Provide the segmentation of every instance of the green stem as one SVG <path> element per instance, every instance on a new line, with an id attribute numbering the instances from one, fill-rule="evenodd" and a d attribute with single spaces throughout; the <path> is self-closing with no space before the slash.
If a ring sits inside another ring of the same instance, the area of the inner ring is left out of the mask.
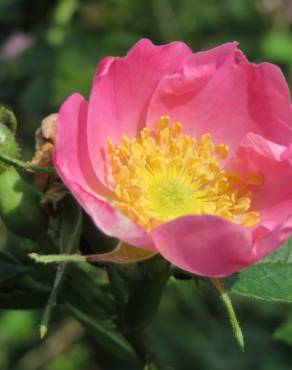
<path id="1" fill-rule="evenodd" d="M 68 253 L 65 261 L 58 261 L 62 262 L 58 267 L 54 283 L 45 308 L 40 325 L 40 335 L 43 339 L 47 332 L 50 319 L 53 309 L 56 304 L 58 295 L 61 289 L 64 278 L 67 271 L 68 265 L 68 259 L 71 255 L 69 254 L 75 252 L 79 244 L 80 237 L 81 233 L 82 223 L 82 212 L 79 206 L 77 206 L 77 215 L 75 224 L 70 226 L 74 229 L 69 234 L 66 226 L 64 225 L 68 222 L 67 218 L 67 214 L 64 210 L 68 211 L 70 209 L 67 208 L 70 203 L 71 202 L 67 203 L 65 198 L 62 205 L 62 222 L 60 242 L 60 250 Z M 37 259 L 37 255 L 33 253 L 31 257 Z M 41 257 L 51 257 L 49 256 L 38 256 Z M 82 257 L 75 254 L 75 256 Z"/>
<path id="2" fill-rule="evenodd" d="M 210 282 L 211 282 L 218 292 L 223 303 L 225 307 L 232 327 L 234 335 L 242 352 L 244 351 L 244 339 L 243 334 L 238 321 L 230 298 L 224 287 L 223 283 L 219 279 L 211 278 L 210 277 Z"/>
<path id="3" fill-rule="evenodd" d="M 53 309 L 56 303 L 56 300 L 62 285 L 63 284 L 61 284 L 65 274 L 67 264 L 61 264 L 60 266 L 59 264 L 53 287 L 45 308 L 41 321 L 39 329 L 40 331 L 40 336 L 42 340 L 45 336 L 47 332 L 48 325 L 51 315 Z"/>
<path id="4" fill-rule="evenodd" d="M 52 175 L 56 175 L 54 168 L 50 167 L 41 167 L 33 164 L 29 162 L 27 162 L 8 156 L 3 153 L 0 152 L 0 162 L 2 162 L 8 165 L 10 165 L 21 170 L 28 171 L 39 172 L 48 174 Z"/>
<path id="5" fill-rule="evenodd" d="M 49 255 L 40 255 L 36 253 L 30 253 L 29 256 L 31 258 L 36 262 L 45 264 L 54 263 L 75 262 L 75 263 L 82 262 L 86 262 L 86 257 L 79 254 L 73 254 L 69 255 L 69 254 Z"/>

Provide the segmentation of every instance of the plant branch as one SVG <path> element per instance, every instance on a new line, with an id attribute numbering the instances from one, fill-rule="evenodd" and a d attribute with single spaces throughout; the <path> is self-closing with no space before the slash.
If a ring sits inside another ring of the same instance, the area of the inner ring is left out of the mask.
<path id="1" fill-rule="evenodd" d="M 38 172 L 44 173 L 52 175 L 56 175 L 54 168 L 50 167 L 42 167 L 35 165 L 30 162 L 26 162 L 6 155 L 6 154 L 0 152 L 0 162 L 3 162 L 4 164 L 12 166 L 21 170 L 27 171 Z"/>
<path id="2" fill-rule="evenodd" d="M 213 278 L 209 279 L 219 294 L 222 301 L 225 307 L 232 327 L 235 338 L 242 352 L 244 351 L 244 339 L 243 334 L 238 321 L 230 298 L 227 292 L 224 287 L 223 283 L 219 279 Z"/>
<path id="3" fill-rule="evenodd" d="M 70 234 L 64 224 L 68 224 L 68 214 L 64 213 L 62 215 L 62 224 L 60 242 L 60 250 L 64 250 L 68 253 L 67 257 L 76 250 L 79 244 L 80 237 L 81 233 L 82 223 L 82 212 L 79 206 L 77 206 L 77 216 L 75 222 L 70 225 Z M 53 309 L 56 304 L 57 298 L 59 293 L 61 289 L 64 278 L 67 271 L 68 265 L 67 260 L 58 265 L 58 266 L 56 275 L 52 289 L 50 294 L 41 320 L 40 327 L 40 335 L 42 339 L 46 335 L 48 326 Z M 63 210 L 69 211 L 67 209 L 69 203 L 66 203 L 66 198 L 63 202 Z M 50 257 L 48 256 L 42 256 L 45 257 Z"/>

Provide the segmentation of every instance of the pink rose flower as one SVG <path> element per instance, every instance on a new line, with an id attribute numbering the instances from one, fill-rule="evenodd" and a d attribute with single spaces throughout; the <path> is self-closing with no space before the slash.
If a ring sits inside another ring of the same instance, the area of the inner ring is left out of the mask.
<path id="1" fill-rule="evenodd" d="M 203 276 L 220 277 L 229 275 L 254 263 L 287 241 L 292 230 L 292 112 L 288 87 L 279 68 L 269 63 L 250 64 L 235 42 L 227 43 L 209 51 L 193 53 L 184 43 L 176 42 L 157 47 L 148 40 L 140 40 L 125 57 L 107 57 L 99 63 L 88 104 L 80 94 L 71 95 L 62 106 L 59 113 L 54 161 L 58 174 L 101 231 L 134 246 L 156 252 L 175 265 L 187 271 Z"/>

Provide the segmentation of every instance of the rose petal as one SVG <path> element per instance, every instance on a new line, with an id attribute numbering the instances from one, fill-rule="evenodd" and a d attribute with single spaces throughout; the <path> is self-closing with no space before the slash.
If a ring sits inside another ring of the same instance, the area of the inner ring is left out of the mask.
<path id="1" fill-rule="evenodd" d="M 205 133 L 211 133 L 216 143 L 223 143 L 228 144 L 231 150 L 235 149 L 244 136 L 249 132 L 255 132 L 263 135 L 267 138 L 281 144 L 289 144 L 292 139 L 292 112 L 287 85 L 281 72 L 277 67 L 267 63 L 256 65 L 249 63 L 240 50 L 236 50 L 236 43 L 223 45 L 213 50 L 201 53 L 196 53 L 185 59 L 183 72 L 170 76 L 165 77 L 161 82 L 153 95 L 149 109 L 147 122 L 149 126 L 153 126 L 159 116 L 167 114 L 174 120 L 180 121 L 183 125 L 186 132 L 198 138 Z"/>
<path id="2" fill-rule="evenodd" d="M 249 265 L 253 257 L 251 234 L 249 230 L 241 226 L 218 217 L 209 215 L 199 216 L 185 216 L 169 222 L 158 227 L 150 233 L 153 238 L 156 247 L 160 254 L 175 265 L 185 270 L 199 275 L 213 277 L 221 277 L 229 275 Z"/>
<path id="3" fill-rule="evenodd" d="M 292 231 L 292 189 L 290 185 L 292 182 L 292 165 L 290 148 L 269 141 L 258 135 L 250 133 L 243 140 L 234 155 L 226 165 L 226 170 L 240 173 L 243 180 L 251 173 L 255 173 L 260 175 L 262 179 L 262 184 L 251 188 L 252 209 L 260 213 L 260 223 L 252 230 L 253 238 L 255 261 L 258 260 L 278 247 L 287 241 Z"/>
<path id="4" fill-rule="evenodd" d="M 191 55 L 192 51 L 184 44 L 180 42 L 176 42 L 162 46 L 155 46 L 148 40 L 140 40 L 129 52 L 126 57 L 107 59 L 98 70 L 94 82 L 90 97 L 87 130 L 89 150 L 91 159 L 96 172 L 102 182 L 107 183 L 107 170 L 104 164 L 106 153 L 106 146 L 107 138 L 111 137 L 114 142 L 118 142 L 123 133 L 134 138 L 145 124 L 148 105 L 154 90 L 157 86 L 159 82 L 165 75 L 173 73 L 181 68 L 182 62 L 187 55 Z"/>
<path id="5" fill-rule="evenodd" d="M 226 170 L 240 173 L 242 179 L 248 177 L 251 173 L 255 173 L 261 176 L 263 182 L 258 186 L 251 187 L 252 197 L 252 207 L 255 211 L 260 212 L 261 218 L 261 222 L 268 222 L 276 225 L 285 220 L 292 210 L 291 206 L 292 200 L 292 188 L 290 185 L 292 182 L 292 162 L 286 154 L 287 150 L 285 146 L 279 145 L 265 139 L 258 135 L 250 133 L 243 140 L 234 155 L 226 165 Z"/>
<path id="6" fill-rule="evenodd" d="M 104 196 L 108 194 L 108 190 L 103 186 L 94 173 L 88 154 L 88 150 L 87 139 L 84 130 L 86 126 L 87 112 L 87 103 L 81 95 L 77 94 L 72 94 L 64 103 L 61 108 L 58 116 L 58 120 L 56 136 L 56 143 L 53 155 L 54 165 L 59 175 L 70 190 L 70 182 L 73 181 L 87 191 Z"/>
<path id="7" fill-rule="evenodd" d="M 288 145 L 292 142 L 292 109 L 289 89 L 284 76 L 279 67 L 270 63 L 263 63 L 258 65 L 252 64 L 252 73 L 250 78 L 250 82 L 248 87 L 249 93 L 248 105 L 251 118 L 256 124 L 258 128 L 258 132 L 267 139 L 279 144 Z"/>
<path id="8" fill-rule="evenodd" d="M 131 245 L 147 249 L 155 252 L 156 249 L 149 235 L 141 228 L 113 207 L 107 202 L 100 199 L 87 192 L 78 185 L 72 181 L 70 184 L 70 190 L 81 205 L 91 218 L 95 224 L 101 231 L 110 236 L 114 237 Z"/>
<path id="9" fill-rule="evenodd" d="M 286 218 L 285 220 L 280 223 L 276 227 L 272 224 L 272 228 L 270 231 L 267 227 L 265 230 L 261 230 L 261 235 L 256 235 L 254 231 L 254 244 L 255 258 L 255 262 L 259 260 L 279 247 L 283 244 L 287 242 L 291 235 L 292 231 L 292 211 Z"/>

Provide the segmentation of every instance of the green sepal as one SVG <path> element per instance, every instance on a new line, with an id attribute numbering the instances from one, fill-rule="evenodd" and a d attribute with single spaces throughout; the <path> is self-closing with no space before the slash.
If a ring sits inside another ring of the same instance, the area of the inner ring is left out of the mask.
<path id="1" fill-rule="evenodd" d="M 2 124 L 6 126 L 13 134 L 15 134 L 17 129 L 17 121 L 15 116 L 13 112 L 10 110 L 2 106 L 0 108 L 0 124 Z"/>

